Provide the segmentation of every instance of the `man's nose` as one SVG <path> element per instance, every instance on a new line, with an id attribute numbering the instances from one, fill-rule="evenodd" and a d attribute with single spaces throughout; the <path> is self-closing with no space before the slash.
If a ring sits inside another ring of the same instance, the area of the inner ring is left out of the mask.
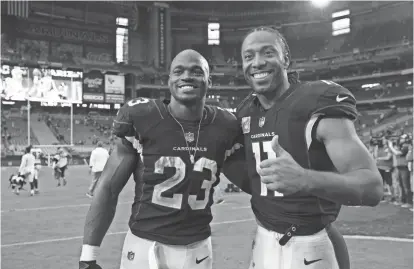
<path id="1" fill-rule="evenodd" d="M 258 54 L 259 55 L 256 55 L 253 61 L 252 67 L 253 66 L 255 68 L 259 68 L 265 65 L 266 63 L 266 62 L 262 56 Z"/>
<path id="2" fill-rule="evenodd" d="M 192 73 L 188 71 L 184 71 L 181 76 L 180 79 L 184 81 L 192 81 L 194 79 Z"/>

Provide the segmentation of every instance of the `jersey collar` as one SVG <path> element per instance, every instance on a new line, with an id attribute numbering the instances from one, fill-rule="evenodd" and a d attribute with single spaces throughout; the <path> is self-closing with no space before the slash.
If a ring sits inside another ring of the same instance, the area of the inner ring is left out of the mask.
<path id="1" fill-rule="evenodd" d="M 278 107 L 299 87 L 300 83 L 296 83 L 298 84 L 291 84 L 289 88 L 277 99 L 275 103 L 272 107 Z M 253 103 L 256 107 L 257 107 L 262 111 L 266 111 L 261 104 L 256 94 L 254 93 L 251 95 L 254 96 Z M 269 111 L 271 109 L 270 107 Z"/>
<path id="2" fill-rule="evenodd" d="M 206 125 L 212 123 L 216 116 L 216 110 L 212 107 L 208 105 L 205 105 L 205 108 L 204 117 L 202 121 L 201 126 Z M 156 103 L 159 108 L 163 118 L 172 118 L 172 117 L 168 111 L 167 107 L 171 100 L 167 99 L 163 99 L 165 100 L 156 100 Z M 178 120 L 182 123 L 187 124 L 198 124 L 199 120 L 193 121 L 188 121 L 180 119 L 176 119 Z"/>

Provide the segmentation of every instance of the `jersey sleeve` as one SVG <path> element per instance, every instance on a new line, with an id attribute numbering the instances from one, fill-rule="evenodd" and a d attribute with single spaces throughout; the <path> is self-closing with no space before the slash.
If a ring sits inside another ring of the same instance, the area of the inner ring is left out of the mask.
<path id="1" fill-rule="evenodd" d="M 358 113 L 356 107 L 356 100 L 353 94 L 347 89 L 333 82 L 325 82 L 329 85 L 323 85 L 326 89 L 317 97 L 316 104 L 315 108 L 311 110 L 311 116 L 316 114 L 320 114 L 327 117 L 344 117 L 348 118 L 353 121 L 357 118 Z"/>
<path id="2" fill-rule="evenodd" d="M 123 144 L 129 148 L 139 150 L 139 146 L 138 135 L 135 130 L 133 121 L 130 112 L 129 107 L 127 102 L 123 107 L 120 108 L 113 122 L 112 133 L 121 139 Z"/>

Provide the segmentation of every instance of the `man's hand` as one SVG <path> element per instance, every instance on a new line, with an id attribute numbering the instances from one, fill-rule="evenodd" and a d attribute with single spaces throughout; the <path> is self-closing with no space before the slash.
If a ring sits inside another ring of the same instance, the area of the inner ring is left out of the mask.
<path id="1" fill-rule="evenodd" d="M 80 261 L 79 264 L 79 269 L 102 269 L 102 267 L 97 264 L 96 261 Z"/>
<path id="2" fill-rule="evenodd" d="M 270 158 L 261 162 L 259 166 L 258 173 L 261 177 L 261 180 L 269 190 L 276 191 L 285 195 L 292 194 L 301 191 L 305 191 L 307 188 L 306 181 L 303 177 L 307 170 L 300 166 L 287 151 L 282 148 L 278 141 L 278 137 L 277 135 L 273 137 L 271 144 L 273 150 L 276 154 L 276 158 Z"/>

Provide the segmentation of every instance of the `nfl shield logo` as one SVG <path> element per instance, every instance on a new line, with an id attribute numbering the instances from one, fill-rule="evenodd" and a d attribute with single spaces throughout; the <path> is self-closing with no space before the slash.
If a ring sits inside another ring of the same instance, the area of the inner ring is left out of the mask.
<path id="1" fill-rule="evenodd" d="M 265 123 L 265 117 L 261 117 L 259 120 L 259 127 L 263 127 L 263 126 Z"/>
<path id="2" fill-rule="evenodd" d="M 194 133 L 188 132 L 189 133 L 185 133 L 185 140 L 190 143 L 194 141 Z"/>
<path id="3" fill-rule="evenodd" d="M 243 117 L 242 120 L 241 124 L 242 126 L 243 133 L 245 134 L 250 132 L 250 124 L 251 118 L 249 117 Z"/>
<path id="4" fill-rule="evenodd" d="M 134 259 L 135 253 L 131 251 L 130 250 L 127 254 L 127 256 L 128 260 L 132 261 Z"/>

